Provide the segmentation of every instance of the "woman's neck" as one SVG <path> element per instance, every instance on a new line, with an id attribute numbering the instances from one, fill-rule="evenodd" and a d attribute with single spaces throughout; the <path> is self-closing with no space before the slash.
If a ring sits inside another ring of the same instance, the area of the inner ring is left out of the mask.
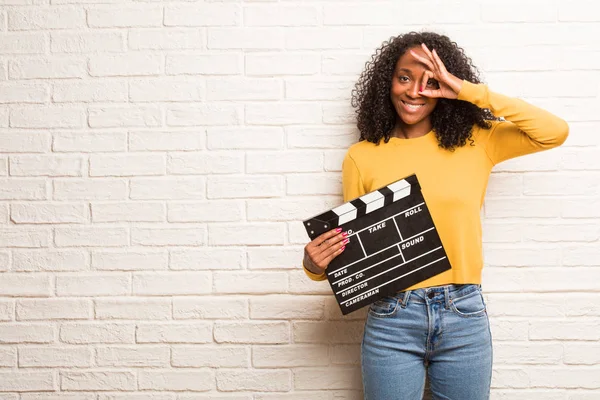
<path id="1" fill-rule="evenodd" d="M 432 126 L 431 121 L 428 119 L 413 125 L 408 125 L 402 122 L 397 122 L 392 132 L 391 136 L 404 139 L 410 139 L 420 137 L 425 135 L 432 130 Z"/>

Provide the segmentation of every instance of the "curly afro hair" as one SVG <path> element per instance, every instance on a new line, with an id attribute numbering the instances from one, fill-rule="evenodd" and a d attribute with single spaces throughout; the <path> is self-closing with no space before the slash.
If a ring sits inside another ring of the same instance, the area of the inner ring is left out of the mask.
<path id="1" fill-rule="evenodd" d="M 460 47 L 446 36 L 431 32 L 411 32 L 391 38 L 382 44 L 367 63 L 352 92 L 352 105 L 356 110 L 358 127 L 360 134 L 359 141 L 366 140 L 377 144 L 383 137 L 386 144 L 389 141 L 398 116 L 390 98 L 390 93 L 393 75 L 398 59 L 409 49 L 424 43 L 431 49 L 435 49 L 449 72 L 459 78 L 474 83 L 480 83 L 478 70 Z M 450 150 L 465 145 L 468 139 L 472 144 L 472 129 L 474 124 L 486 129 L 491 127 L 489 121 L 498 119 L 487 109 L 482 109 L 469 102 L 458 100 L 440 98 L 430 117 L 439 147 Z"/>

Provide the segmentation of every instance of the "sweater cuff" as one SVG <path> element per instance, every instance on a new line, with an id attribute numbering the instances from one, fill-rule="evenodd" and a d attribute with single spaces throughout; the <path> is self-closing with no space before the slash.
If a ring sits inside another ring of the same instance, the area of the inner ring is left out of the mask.
<path id="1" fill-rule="evenodd" d="M 317 281 L 321 281 L 326 279 L 326 275 L 324 271 L 322 274 L 316 274 L 310 271 L 305 267 L 303 263 L 302 264 L 304 271 L 308 277 L 312 280 Z"/>
<path id="2" fill-rule="evenodd" d="M 485 100 L 487 93 L 487 86 L 484 84 L 475 84 L 466 80 L 463 80 L 463 84 L 459 93 L 457 99 L 470 102 L 482 108 L 486 108 L 487 106 Z"/>

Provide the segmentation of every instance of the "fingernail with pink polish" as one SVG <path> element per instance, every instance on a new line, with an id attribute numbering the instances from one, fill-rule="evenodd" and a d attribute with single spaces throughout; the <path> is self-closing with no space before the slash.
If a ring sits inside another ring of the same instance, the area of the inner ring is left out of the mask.
<path id="1" fill-rule="evenodd" d="M 343 248 L 342 246 L 340 250 L 343 251 L 344 250 L 346 246 L 343 246 Z"/>
<path id="2" fill-rule="evenodd" d="M 337 228 L 335 231 L 339 233 L 340 232 L 342 231 L 342 228 Z"/>
<path id="3" fill-rule="evenodd" d="M 343 242 L 343 244 L 347 244 L 349 241 L 349 240 L 347 237 Z"/>

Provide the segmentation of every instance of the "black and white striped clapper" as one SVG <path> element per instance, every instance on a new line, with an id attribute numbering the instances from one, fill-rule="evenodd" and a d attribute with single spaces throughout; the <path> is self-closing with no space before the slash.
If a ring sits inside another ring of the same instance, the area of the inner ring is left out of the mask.
<path id="1" fill-rule="evenodd" d="M 323 233 L 337 227 L 342 227 L 343 231 L 348 233 L 349 241 L 344 251 L 331 262 L 326 271 L 328 280 L 343 314 L 347 314 L 384 297 L 395 293 L 450 269 L 450 264 L 426 204 L 416 175 L 411 175 L 302 222 L 311 240 Z"/>

